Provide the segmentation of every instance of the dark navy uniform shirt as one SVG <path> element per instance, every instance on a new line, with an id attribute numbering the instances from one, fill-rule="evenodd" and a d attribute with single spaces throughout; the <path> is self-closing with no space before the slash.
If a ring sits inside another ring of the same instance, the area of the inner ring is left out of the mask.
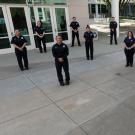
<path id="1" fill-rule="evenodd" d="M 79 30 L 77 29 L 81 26 L 80 25 L 77 21 L 74 22 L 73 20 L 70 25 L 70 27 L 71 27 L 75 30 Z"/>
<path id="2" fill-rule="evenodd" d="M 135 38 L 131 38 L 131 39 L 128 37 L 126 37 L 124 41 L 124 43 L 125 43 L 127 47 L 132 47 L 135 43 Z"/>
<path id="3" fill-rule="evenodd" d="M 110 29 L 112 29 L 116 30 L 117 28 L 117 22 L 115 21 L 111 21 L 110 24 Z"/>
<path id="4" fill-rule="evenodd" d="M 94 34 L 91 30 L 90 32 L 86 32 L 84 33 L 84 37 L 87 43 L 88 42 L 93 42 Z"/>
<path id="5" fill-rule="evenodd" d="M 14 36 L 13 38 L 12 36 L 11 44 L 13 44 L 19 47 L 21 47 L 25 44 L 23 43 L 27 43 L 27 40 L 22 36 L 16 37 L 18 36 Z"/>
<path id="6" fill-rule="evenodd" d="M 34 30 L 36 32 L 40 35 L 44 35 L 42 34 L 46 31 L 41 27 L 36 26 Z"/>
<path id="7" fill-rule="evenodd" d="M 58 58 L 62 58 L 66 60 L 68 55 L 69 55 L 69 50 L 66 44 L 62 43 L 61 45 L 55 44 L 53 45 L 52 49 L 52 53 L 55 58 L 56 62 Z"/>

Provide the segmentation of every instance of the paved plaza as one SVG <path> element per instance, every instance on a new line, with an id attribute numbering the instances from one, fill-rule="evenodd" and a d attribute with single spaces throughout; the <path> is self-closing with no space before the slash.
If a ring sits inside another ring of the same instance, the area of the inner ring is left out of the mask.
<path id="1" fill-rule="evenodd" d="M 39 54 L 38 50 L 29 51 L 30 70 L 28 71 L 20 72 L 17 65 L 15 55 L 11 54 L 1 55 L 0 58 L 0 135 L 135 135 L 135 67 L 131 68 L 125 68 L 125 57 L 123 51 L 122 44 L 123 36 L 119 40 L 119 45 L 109 45 L 109 37 L 102 37 L 97 41 L 95 41 L 95 54 L 94 61 L 85 61 L 85 51 L 84 44 L 81 48 L 79 47 L 70 48 L 70 57 L 69 55 L 71 78 L 71 86 L 60 87 L 57 81 L 56 72 L 54 66 L 53 58 L 51 53 L 51 49 L 49 49 L 47 54 Z"/>

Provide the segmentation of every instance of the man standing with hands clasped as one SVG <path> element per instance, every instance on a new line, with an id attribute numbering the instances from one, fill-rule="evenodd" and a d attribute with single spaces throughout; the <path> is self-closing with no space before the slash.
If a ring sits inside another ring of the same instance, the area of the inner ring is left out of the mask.
<path id="1" fill-rule="evenodd" d="M 69 85 L 70 83 L 70 78 L 69 69 L 69 65 L 68 60 L 69 50 L 66 44 L 64 44 L 61 36 L 56 36 L 56 44 L 53 45 L 52 49 L 52 53 L 55 59 L 55 64 L 58 78 L 60 85 L 60 86 Z M 65 84 L 64 82 L 62 72 L 62 67 L 65 73 Z"/>
<path id="2" fill-rule="evenodd" d="M 118 25 L 116 21 L 115 22 L 115 17 L 112 17 L 112 21 L 110 23 L 110 45 L 112 45 L 113 41 L 113 36 L 114 38 L 116 46 L 117 44 L 117 25 Z"/>
<path id="3" fill-rule="evenodd" d="M 18 64 L 20 68 L 21 71 L 24 71 L 24 69 L 28 70 L 29 69 L 28 65 L 27 50 L 26 46 L 27 42 L 25 38 L 22 36 L 20 31 L 19 30 L 15 30 L 15 35 L 16 36 L 12 37 L 11 44 L 13 44 L 15 49 L 15 53 L 17 58 Z M 24 65 L 23 63 L 24 60 Z"/>
<path id="4" fill-rule="evenodd" d="M 70 26 L 72 29 L 72 43 L 71 47 L 74 47 L 75 36 L 76 38 L 77 36 L 78 46 L 81 46 L 79 36 L 79 30 L 78 30 L 80 26 L 79 22 L 76 21 L 76 17 L 73 17 L 73 21 L 71 22 Z"/>

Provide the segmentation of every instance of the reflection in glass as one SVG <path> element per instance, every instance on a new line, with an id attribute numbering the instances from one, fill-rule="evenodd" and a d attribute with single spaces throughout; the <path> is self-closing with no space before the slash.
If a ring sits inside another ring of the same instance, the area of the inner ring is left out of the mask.
<path id="1" fill-rule="evenodd" d="M 33 7 L 30 7 L 30 13 L 31 21 L 33 32 L 34 34 L 34 29 L 36 25 L 35 14 L 34 16 L 34 11 Z"/>
<path id="2" fill-rule="evenodd" d="M 66 15 L 65 8 L 55 8 L 56 17 L 56 21 L 58 33 L 58 35 L 61 35 L 63 39 L 64 40 L 68 40 L 67 24 Z"/>
<path id="3" fill-rule="evenodd" d="M 63 32 L 58 34 L 58 35 L 62 36 L 62 39 L 64 40 L 68 40 L 68 33 L 67 32 Z"/>
<path id="4" fill-rule="evenodd" d="M 46 42 L 49 43 L 54 42 L 53 34 L 46 34 Z"/>
<path id="5" fill-rule="evenodd" d="M 22 35 L 27 36 L 28 45 L 30 45 L 30 39 L 27 25 L 26 18 L 24 10 L 24 8 L 19 8 L 21 7 L 17 8 L 10 8 L 11 15 L 13 23 L 14 29 L 19 29 L 20 30 Z"/>
<path id="6" fill-rule="evenodd" d="M 0 41 L 0 49 L 4 49 L 11 48 L 9 40 L 9 38 L 1 38 Z"/>
<path id="7" fill-rule="evenodd" d="M 52 26 L 50 13 L 50 9 L 48 8 L 38 8 L 38 12 L 39 18 L 42 22 L 42 25 L 45 30 L 46 33 L 48 33 L 52 32 Z"/>
<path id="8" fill-rule="evenodd" d="M 5 21 L 5 20 L 2 9 L 0 6 L 0 49 L 10 48 L 11 47 L 10 44 L 9 40 L 6 26 Z M 6 39 L 6 37 L 7 37 L 7 38 Z"/>
<path id="9" fill-rule="evenodd" d="M 63 31 L 67 31 L 67 25 L 66 16 L 65 9 L 63 8 L 56 8 L 55 10 L 56 16 L 56 20 L 57 24 L 58 32 Z"/>
<path id="10" fill-rule="evenodd" d="M 7 31 L 6 25 L 5 22 L 5 17 L 4 19 L 2 8 L 0 8 L 0 37 L 3 37 L 8 36 Z"/>

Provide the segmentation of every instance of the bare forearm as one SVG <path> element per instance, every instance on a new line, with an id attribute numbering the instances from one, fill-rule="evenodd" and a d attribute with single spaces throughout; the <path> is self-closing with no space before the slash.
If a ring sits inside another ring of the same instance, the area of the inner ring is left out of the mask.
<path id="1" fill-rule="evenodd" d="M 26 48 L 26 43 L 24 43 L 22 47 L 22 50 L 25 46 Z"/>
<path id="2" fill-rule="evenodd" d="M 21 49 L 16 45 L 14 43 L 14 48 L 19 49 Z"/>

